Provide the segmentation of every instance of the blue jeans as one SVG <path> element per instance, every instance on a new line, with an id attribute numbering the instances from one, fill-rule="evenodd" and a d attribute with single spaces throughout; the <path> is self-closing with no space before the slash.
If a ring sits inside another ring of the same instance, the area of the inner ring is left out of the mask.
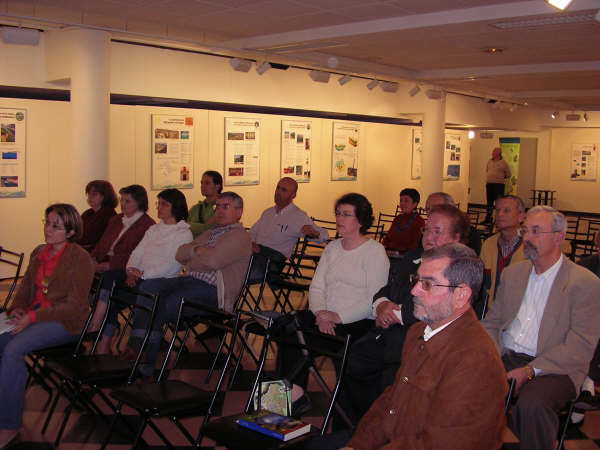
<path id="1" fill-rule="evenodd" d="M 146 363 L 139 369 L 145 376 L 152 373 L 160 347 L 162 336 L 162 328 L 165 323 L 176 322 L 181 298 L 185 298 L 187 302 L 201 304 L 206 306 L 217 307 L 218 303 L 217 296 L 217 288 L 198 279 L 189 277 L 161 278 L 144 280 L 137 286 L 140 290 L 153 294 L 160 293 L 159 304 L 149 341 L 146 350 Z M 135 316 L 128 346 L 137 351 L 141 345 L 146 331 L 146 326 L 149 315 L 146 311 L 137 310 Z M 150 301 L 144 297 L 138 297 L 137 302 L 146 306 L 151 307 Z"/>
<path id="2" fill-rule="evenodd" d="M 18 429 L 22 425 L 22 420 L 27 372 L 25 361 L 25 356 L 30 352 L 75 341 L 78 337 L 69 333 L 60 322 L 38 322 L 30 325 L 18 334 L 5 333 L 0 335 L 0 400 L 3 404 L 0 408 L 0 429 Z"/>

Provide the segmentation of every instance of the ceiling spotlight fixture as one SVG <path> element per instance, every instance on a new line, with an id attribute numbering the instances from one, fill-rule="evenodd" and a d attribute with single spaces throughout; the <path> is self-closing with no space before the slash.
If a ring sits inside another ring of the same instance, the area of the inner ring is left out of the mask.
<path id="1" fill-rule="evenodd" d="M 475 137 L 475 131 L 471 130 L 469 130 L 468 133 L 468 138 L 470 139 L 474 139 Z"/>
<path id="2" fill-rule="evenodd" d="M 432 100 L 438 100 L 442 98 L 443 93 L 441 90 L 437 89 L 429 89 L 425 91 L 425 95 L 428 96 L 426 97 Z"/>
<path id="3" fill-rule="evenodd" d="M 238 58 L 234 58 L 229 61 L 229 62 L 234 71 L 247 72 L 249 71 L 251 67 L 252 61 L 245 59 Z"/>
<path id="4" fill-rule="evenodd" d="M 548 4 L 557 8 L 561 10 L 563 10 L 568 7 L 572 0 L 546 0 Z"/>
<path id="5" fill-rule="evenodd" d="M 350 75 L 346 74 L 338 79 L 338 83 L 342 86 L 343 86 L 352 80 L 352 78 Z"/>
<path id="6" fill-rule="evenodd" d="M 583 121 L 586 122 L 588 121 L 588 117 L 587 113 L 584 113 L 583 116 Z"/>
<path id="7" fill-rule="evenodd" d="M 257 63 L 256 72 L 260 75 L 262 75 L 267 71 L 272 68 L 271 64 L 269 62 L 265 61 L 258 65 Z"/>
<path id="8" fill-rule="evenodd" d="M 367 84 L 367 88 L 370 90 L 372 90 L 379 85 L 379 81 L 375 79 L 373 79 Z"/>
<path id="9" fill-rule="evenodd" d="M 313 81 L 323 83 L 327 83 L 329 82 L 330 74 L 331 73 L 327 72 L 316 70 L 312 70 L 308 73 L 310 77 Z"/>
<path id="10" fill-rule="evenodd" d="M 559 115 L 559 112 L 557 111 L 553 112 L 551 115 L 552 119 L 556 119 Z"/>
<path id="11" fill-rule="evenodd" d="M 419 93 L 421 89 L 419 86 L 420 85 L 415 85 L 414 87 L 409 90 L 409 92 L 408 92 L 411 97 L 413 97 Z"/>
<path id="12" fill-rule="evenodd" d="M 483 52 L 491 54 L 501 53 L 505 50 L 503 48 L 495 47 L 488 47 L 490 48 L 485 48 L 484 47 Z"/>
<path id="13" fill-rule="evenodd" d="M 333 56 L 332 55 L 329 59 L 328 57 L 327 63 L 328 67 L 332 68 L 332 69 L 336 68 L 339 64 L 339 61 L 337 57 Z"/>
<path id="14" fill-rule="evenodd" d="M 382 82 L 381 84 L 381 88 L 384 92 L 393 93 L 397 92 L 399 87 L 398 83 L 394 82 Z"/>

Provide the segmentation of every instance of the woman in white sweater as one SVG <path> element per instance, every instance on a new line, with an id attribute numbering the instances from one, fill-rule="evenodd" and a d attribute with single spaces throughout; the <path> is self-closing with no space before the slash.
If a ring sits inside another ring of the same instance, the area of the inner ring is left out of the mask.
<path id="1" fill-rule="evenodd" d="M 387 283 L 389 268 L 389 261 L 384 248 L 381 244 L 367 237 L 366 232 L 374 221 L 371 203 L 362 195 L 355 193 L 349 193 L 338 199 L 335 205 L 336 227 L 340 238 L 328 244 L 321 257 L 309 289 L 309 310 L 299 311 L 297 315 L 301 326 L 306 328 L 315 327 L 322 333 L 341 336 L 350 334 L 353 342 L 373 327 L 372 306 L 373 296 Z M 291 397 L 296 400 L 292 408 L 293 416 L 298 416 L 310 408 L 310 401 L 303 393 L 307 380 L 307 371 L 301 371 L 293 381 L 296 385 Z M 283 346 L 278 353 L 278 367 L 280 375 L 287 376 L 301 356 L 298 348 L 293 346 Z M 326 340 L 314 344 L 321 346 L 326 345 Z"/>
<path id="2" fill-rule="evenodd" d="M 178 276 L 183 266 L 174 258 L 179 247 L 192 241 L 193 237 L 186 221 L 188 217 L 188 210 L 185 197 L 178 189 L 165 189 L 158 194 L 157 211 L 160 222 L 148 228 L 141 241 L 131 254 L 126 267 L 126 284 L 132 287 L 137 286 L 144 280 L 159 278 L 173 278 Z M 118 320 L 118 307 L 112 307 L 109 312 L 108 321 L 96 351 L 99 354 L 108 353 L 112 339 L 115 333 Z"/>

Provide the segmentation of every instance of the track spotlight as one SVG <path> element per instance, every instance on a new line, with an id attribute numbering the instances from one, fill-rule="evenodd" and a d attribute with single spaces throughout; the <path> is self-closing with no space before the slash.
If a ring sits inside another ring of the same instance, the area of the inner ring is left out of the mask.
<path id="1" fill-rule="evenodd" d="M 370 90 L 372 90 L 379 85 L 379 81 L 375 79 L 373 79 L 367 84 L 367 88 Z"/>
<path id="2" fill-rule="evenodd" d="M 229 62 L 234 71 L 247 72 L 249 71 L 251 67 L 252 61 L 244 59 L 238 58 L 234 58 L 229 61 Z"/>
<path id="3" fill-rule="evenodd" d="M 554 119 L 558 118 L 559 114 L 559 112 L 557 111 L 553 112 L 551 115 L 552 119 Z"/>
<path id="4" fill-rule="evenodd" d="M 327 83 L 329 82 L 330 74 L 331 73 L 327 72 L 316 70 L 312 70 L 308 73 L 310 77 L 313 81 L 323 83 Z"/>
<path id="5" fill-rule="evenodd" d="M 566 9 L 568 7 L 572 0 L 546 0 L 548 4 L 562 10 Z"/>
<path id="6" fill-rule="evenodd" d="M 399 87 L 397 82 L 382 82 L 381 84 L 381 88 L 384 92 L 393 93 L 397 92 Z"/>
<path id="7" fill-rule="evenodd" d="M 408 92 L 411 97 L 413 97 L 419 93 L 421 89 L 419 86 L 420 85 L 415 85 L 412 89 L 408 90 L 410 91 Z"/>
<path id="8" fill-rule="evenodd" d="M 271 64 L 269 62 L 265 61 L 264 62 L 256 67 L 256 72 L 260 75 L 262 75 L 267 71 L 272 68 Z"/>
<path id="9" fill-rule="evenodd" d="M 434 100 L 438 100 L 442 98 L 442 91 L 438 89 L 427 89 L 429 90 L 425 91 L 425 95 L 430 99 Z"/>
<path id="10" fill-rule="evenodd" d="M 346 74 L 338 79 L 338 83 L 342 86 L 346 84 L 352 80 L 352 78 L 350 75 Z"/>
<path id="11" fill-rule="evenodd" d="M 583 121 L 586 122 L 588 121 L 588 117 L 587 113 L 584 113 L 583 116 Z"/>

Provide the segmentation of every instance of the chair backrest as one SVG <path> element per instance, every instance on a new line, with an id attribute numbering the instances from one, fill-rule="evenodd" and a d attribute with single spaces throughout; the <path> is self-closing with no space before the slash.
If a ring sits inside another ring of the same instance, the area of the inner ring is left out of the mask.
<path id="1" fill-rule="evenodd" d="M 345 369 L 350 341 L 350 335 L 346 335 L 345 338 L 323 334 L 317 331 L 301 328 L 294 313 L 290 313 L 287 317 L 296 322 L 296 339 L 290 339 L 289 335 L 282 333 L 277 336 L 274 335 L 274 328 L 270 319 L 267 327 L 257 372 L 245 409 L 245 413 L 249 414 L 253 405 L 253 399 L 263 377 L 264 364 L 269 346 L 271 342 L 297 346 L 303 354 L 310 374 L 314 376 L 320 386 L 329 397 L 329 403 L 321 427 L 321 436 L 325 432 L 334 409 Z M 325 356 L 337 361 L 336 380 L 332 389 L 328 387 L 314 364 L 314 357 Z M 320 341 L 326 340 L 339 345 L 339 351 L 324 350 L 323 347 L 311 344 L 311 336 L 318 336 Z M 346 416 L 339 407 L 337 411 L 343 416 Z M 266 318 L 261 318 L 262 322 Z"/>
<path id="2" fill-rule="evenodd" d="M 311 218 L 311 219 L 315 224 L 316 225 L 327 230 L 329 235 L 330 240 L 331 239 L 335 239 L 338 237 L 337 232 L 336 223 L 335 221 L 331 221 L 319 219 L 312 217 Z"/>
<path id="3" fill-rule="evenodd" d="M 12 270 L 14 270 L 14 275 L 4 279 L 11 280 L 7 295 L 0 306 L 0 311 L 6 310 L 7 307 L 15 291 L 22 267 L 24 257 L 24 253 L 19 253 L 8 250 L 0 246 L 0 264 L 8 267 Z"/>
<path id="4" fill-rule="evenodd" d="M 264 270 L 261 272 L 260 277 L 259 291 L 257 295 L 251 292 L 251 287 L 256 285 L 255 280 L 251 280 L 251 277 L 255 263 L 257 257 L 253 253 L 250 258 L 245 277 L 244 282 L 233 305 L 233 312 L 242 309 L 246 306 L 251 311 L 255 311 L 260 310 L 260 304 L 263 297 L 264 290 L 269 272 L 270 260 L 268 257 L 264 266 Z"/>

